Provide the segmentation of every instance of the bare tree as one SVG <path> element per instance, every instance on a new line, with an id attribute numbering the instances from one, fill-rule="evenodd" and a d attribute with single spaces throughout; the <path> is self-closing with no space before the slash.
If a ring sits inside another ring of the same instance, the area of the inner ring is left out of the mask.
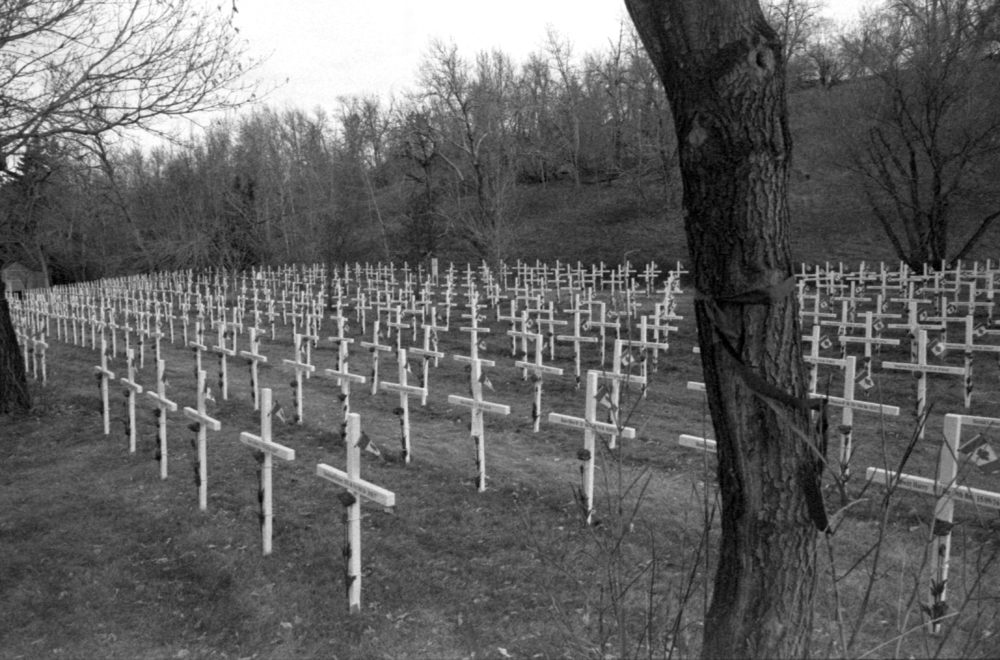
<path id="1" fill-rule="evenodd" d="M 820 0 L 768 0 L 763 3 L 765 17 L 777 33 L 782 43 L 782 54 L 787 63 L 794 58 L 803 54 L 820 20 L 820 15 L 825 3 Z"/>
<path id="2" fill-rule="evenodd" d="M 506 257 L 516 240 L 515 154 L 509 103 L 515 98 L 513 67 L 510 59 L 501 52 L 480 53 L 474 67 L 460 57 L 455 46 L 435 42 L 421 69 L 422 82 L 431 111 L 429 115 L 438 125 L 434 128 L 452 148 L 437 152 L 453 171 L 451 209 L 446 213 L 454 230 L 470 244 L 479 256 L 493 264 Z"/>
<path id="3" fill-rule="evenodd" d="M 782 41 L 766 21 L 757 0 L 626 0 L 626 5 L 666 90 L 673 114 L 684 190 L 685 224 L 697 292 L 695 307 L 707 394 L 717 441 L 722 534 L 714 591 L 704 627 L 703 657 L 801 657 L 807 655 L 812 623 L 817 531 L 828 527 L 819 485 L 823 448 L 819 436 L 811 427 L 789 240 L 787 186 L 791 147 L 785 92 L 785 73 Z"/>
<path id="4" fill-rule="evenodd" d="M 250 91 L 240 83 L 246 62 L 245 49 L 231 23 L 232 12 L 195 0 L 100 0 L 5 0 L 0 6 L 0 157 L 19 151 L 33 141 L 60 136 L 92 137 L 127 127 L 144 127 L 157 118 L 234 105 L 247 99 Z M 7 302 L 0 296 L 0 381 L 0 411 L 26 407 L 27 401 L 16 393 L 24 388 L 24 375 L 4 366 L 18 353 L 17 339 L 12 333 Z"/>
<path id="5" fill-rule="evenodd" d="M 978 180 L 983 165 L 1000 151 L 1000 114 L 995 110 L 1000 99 L 996 83 L 1000 62 L 995 56 L 996 40 L 995 26 L 1000 15 L 1000 4 L 987 0 L 898 0 L 867 19 L 863 28 L 845 43 L 860 70 L 870 75 L 874 93 L 866 95 L 867 129 L 853 159 L 865 182 L 869 205 L 899 257 L 914 266 L 964 258 L 1000 215 L 1000 203 L 992 183 Z M 949 251 L 952 235 L 964 229 L 964 239 L 956 251 Z"/>

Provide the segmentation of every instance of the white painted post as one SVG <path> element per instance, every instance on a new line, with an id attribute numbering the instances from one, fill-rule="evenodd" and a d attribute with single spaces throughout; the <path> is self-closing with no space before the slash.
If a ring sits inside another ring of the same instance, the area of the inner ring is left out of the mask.
<path id="1" fill-rule="evenodd" d="M 380 335 L 380 321 L 377 317 L 373 322 L 372 342 L 362 341 L 359 345 L 368 349 L 372 355 L 371 387 L 370 394 L 375 395 L 378 390 L 379 373 L 380 353 L 384 353 L 393 352 L 393 347 L 379 343 Z"/>
<path id="2" fill-rule="evenodd" d="M 623 357 L 623 347 L 632 345 L 630 341 L 615 339 L 613 351 L 613 371 L 601 373 L 604 378 L 611 380 L 611 386 L 610 401 L 612 422 L 616 424 L 620 421 L 621 395 L 621 383 L 628 385 L 639 385 L 644 391 L 647 384 L 647 379 L 641 375 L 632 374 L 629 370 L 633 361 L 631 350 Z M 617 441 L 617 436 L 613 434 L 608 438 L 608 448 L 615 448 Z"/>
<path id="3" fill-rule="evenodd" d="M 158 442 L 157 457 L 160 467 L 160 479 L 166 479 L 168 471 L 167 424 L 166 412 L 175 412 L 178 408 L 177 404 L 166 397 L 165 392 L 166 385 L 165 372 L 165 360 L 159 359 L 157 363 L 157 392 L 147 391 L 147 395 L 154 401 L 157 407 L 155 412 L 157 417 L 158 433 Z"/>
<path id="4" fill-rule="evenodd" d="M 222 423 L 206 414 L 206 373 L 203 369 L 197 373 L 197 397 L 196 410 L 186 406 L 183 410 L 184 416 L 194 422 L 188 427 L 197 433 L 196 439 L 193 444 L 196 450 L 195 481 L 199 492 L 199 508 L 203 511 L 207 510 L 207 430 L 219 431 Z"/>
<path id="5" fill-rule="evenodd" d="M 245 358 L 250 366 L 250 378 L 251 396 L 254 406 L 254 410 L 260 410 L 260 404 L 259 367 L 259 363 L 267 363 L 268 357 L 260 353 L 260 339 L 257 326 L 249 328 L 249 350 L 240 351 L 240 355 Z"/>
<path id="6" fill-rule="evenodd" d="M 540 429 L 541 409 L 541 401 L 543 385 L 543 374 L 563 375 L 563 369 L 542 364 L 543 358 L 544 336 L 539 333 L 531 335 L 534 339 L 534 362 L 524 360 L 515 362 L 515 366 L 522 368 L 526 372 L 531 371 L 534 390 L 534 396 L 532 412 L 533 431 L 537 433 Z M 525 338 L 530 334 L 526 332 L 521 333 Z"/>
<path id="7" fill-rule="evenodd" d="M 295 371 L 295 380 L 290 384 L 293 389 L 293 394 L 296 410 L 295 424 L 303 424 L 304 413 L 303 400 L 303 374 L 313 372 L 317 368 L 313 365 L 298 360 L 301 353 L 299 346 L 300 341 L 304 340 L 302 335 L 293 332 L 293 340 L 295 344 L 295 351 L 296 359 L 292 360 L 288 359 L 283 359 L 283 364 L 292 367 Z"/>
<path id="8" fill-rule="evenodd" d="M 433 324 L 433 314 L 431 318 L 431 323 L 424 322 L 422 325 L 423 331 L 423 342 L 422 347 L 410 347 L 409 354 L 422 357 L 422 370 L 421 385 L 423 388 L 423 393 L 421 397 L 421 405 L 426 407 L 429 388 L 429 365 L 432 358 L 436 364 L 445 354 L 432 347 L 432 341 L 435 347 L 437 343 L 436 333 L 439 327 Z"/>
<path id="9" fill-rule="evenodd" d="M 143 388 L 135 380 L 135 367 L 134 362 L 135 358 L 133 349 L 129 348 L 126 352 L 127 372 L 127 378 L 119 379 L 121 383 L 125 386 L 124 394 L 126 401 L 126 432 L 129 442 L 129 449 L 130 453 L 135 453 L 136 449 L 135 397 L 143 392 Z"/>
<path id="10" fill-rule="evenodd" d="M 349 344 L 353 339 L 340 339 L 338 346 L 338 369 L 325 369 L 326 373 L 336 378 L 341 389 L 340 399 L 343 411 L 341 429 L 341 435 L 345 440 L 347 436 L 347 428 L 350 412 L 350 397 L 351 383 L 365 384 L 366 376 L 350 373 L 348 360 L 349 354 Z"/>
<path id="11" fill-rule="evenodd" d="M 471 409 L 470 434 L 476 449 L 476 464 L 477 470 L 476 485 L 479 492 L 486 491 L 485 445 L 483 416 L 484 412 L 505 415 L 510 415 L 510 406 L 484 401 L 482 397 L 482 375 L 481 368 L 483 364 L 493 365 L 491 361 L 483 360 L 475 356 L 468 358 L 464 356 L 453 356 L 456 360 L 470 363 L 470 375 L 472 399 L 455 395 L 448 395 L 448 402 L 453 405 L 460 405 Z M 473 333 L 473 346 L 475 346 L 475 333 Z"/>
<path id="12" fill-rule="evenodd" d="M 946 414 L 944 424 L 945 440 L 940 451 L 936 477 L 932 479 L 871 467 L 866 472 L 868 481 L 896 488 L 936 496 L 932 534 L 932 578 L 930 587 L 931 605 L 924 608 L 929 614 L 931 632 L 937 634 L 940 630 L 942 618 L 947 614 L 947 583 L 950 558 L 950 538 L 953 521 L 953 509 L 955 500 L 1000 511 L 1000 492 L 993 492 L 957 484 L 958 458 L 963 425 L 995 429 L 1000 427 L 1000 418 L 983 417 L 967 415 Z"/>
<path id="13" fill-rule="evenodd" d="M 260 436 L 245 431 L 240 434 L 240 441 L 256 450 L 259 472 L 260 525 L 262 542 L 262 552 L 265 557 L 272 553 L 273 521 L 272 469 L 274 456 L 287 461 L 295 460 L 295 450 L 272 441 L 272 392 L 270 388 L 263 388 L 261 392 L 260 425 Z"/>
<path id="14" fill-rule="evenodd" d="M 380 386 L 382 390 L 398 392 L 399 396 L 399 406 L 395 412 L 400 417 L 402 456 L 404 463 L 410 464 L 412 455 L 410 436 L 409 411 L 408 401 L 409 396 L 419 396 L 426 398 L 428 388 L 411 386 L 407 384 L 408 367 L 407 362 L 407 353 L 405 349 L 400 349 L 397 356 L 398 368 L 398 383 L 382 382 Z"/>
<path id="15" fill-rule="evenodd" d="M 228 378 L 227 357 L 236 357 L 237 353 L 236 347 L 236 333 L 235 329 L 230 329 L 224 318 L 218 322 L 217 329 L 217 338 L 218 344 L 212 347 L 213 351 L 219 356 L 219 384 L 222 400 L 228 400 Z M 229 347 L 226 339 L 231 336 L 233 339 L 233 348 Z"/>
<path id="16" fill-rule="evenodd" d="M 581 387 L 581 343 L 597 343 L 598 337 L 582 336 L 581 319 L 581 314 L 587 311 L 580 306 L 579 294 L 574 294 L 574 304 L 572 309 L 561 310 L 565 313 L 572 313 L 573 317 L 571 335 L 556 335 L 556 341 L 572 342 L 574 349 L 574 364 L 575 386 L 577 390 Z"/>
<path id="17" fill-rule="evenodd" d="M 110 430 L 109 387 L 108 382 L 115 379 L 115 374 L 108 369 L 107 362 L 108 357 L 106 339 L 102 330 L 101 337 L 101 364 L 93 368 L 98 381 L 101 395 L 103 426 L 105 435 L 110 435 Z"/>
<path id="18" fill-rule="evenodd" d="M 928 373 L 965 376 L 965 367 L 953 367 L 942 365 L 932 365 L 927 363 L 927 330 L 919 327 L 916 338 L 916 363 L 888 362 L 881 363 L 884 369 L 913 371 L 917 373 L 917 393 L 915 409 L 916 418 L 919 425 L 919 438 L 924 440 L 926 428 L 926 421 L 925 416 L 927 392 L 927 377 Z"/>
<path id="19" fill-rule="evenodd" d="M 317 464 L 317 476 L 347 489 L 339 498 L 345 509 L 344 518 L 347 538 L 344 550 L 347 561 L 345 578 L 348 594 L 348 605 L 350 614 L 358 614 L 361 610 L 361 521 L 360 498 L 368 499 L 387 508 L 395 506 L 395 493 L 360 478 L 361 448 L 360 416 L 354 413 L 348 415 L 347 432 L 345 439 L 347 458 L 347 471 L 343 472 L 323 463 Z"/>
<path id="20" fill-rule="evenodd" d="M 584 445 L 578 456 L 582 463 L 580 470 L 582 478 L 581 499 L 585 522 L 589 525 L 592 523 L 594 510 L 593 502 L 596 441 L 596 433 L 602 433 L 614 436 L 620 435 L 624 438 L 635 438 L 635 430 L 630 427 L 618 428 L 617 424 L 596 421 L 596 414 L 598 391 L 598 380 L 602 374 L 595 370 L 588 370 L 587 377 L 585 403 L 585 414 L 583 418 L 570 416 L 552 412 L 547 416 L 550 423 L 584 430 Z"/>

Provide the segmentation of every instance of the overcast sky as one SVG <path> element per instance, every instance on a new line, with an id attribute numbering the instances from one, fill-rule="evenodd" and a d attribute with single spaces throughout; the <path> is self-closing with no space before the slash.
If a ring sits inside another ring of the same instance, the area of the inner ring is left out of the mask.
<path id="1" fill-rule="evenodd" d="M 466 0 L 375 0 L 239 0 L 234 22 L 255 57 L 267 60 L 255 74 L 266 88 L 273 89 L 264 102 L 277 107 L 294 107 L 310 111 L 318 107 L 333 112 L 340 97 L 375 95 L 386 99 L 416 86 L 419 64 L 433 38 L 457 44 L 461 55 L 470 58 L 482 50 L 498 48 L 519 61 L 544 46 L 548 25 L 573 44 L 575 56 L 603 48 L 617 35 L 621 20 L 628 20 L 623 0 L 505 0 L 501 2 L 481 2 Z M 840 17 L 853 15 L 861 0 L 827 0 L 828 11 Z"/>
<path id="2" fill-rule="evenodd" d="M 367 94 L 387 97 L 411 87 L 417 79 L 417 68 L 432 38 L 456 42 L 462 55 L 470 57 L 481 50 L 499 48 L 519 61 L 544 45 L 547 25 L 574 44 L 576 55 L 604 48 L 617 33 L 620 21 L 627 20 L 623 0 L 505 0 L 501 2 L 471 2 L 467 0 L 385 0 L 370 2 L 347 0 L 240 0 L 236 24 L 256 55 L 269 58 L 259 73 L 268 84 L 282 86 L 269 97 L 275 105 L 289 104 L 310 109 L 318 105 L 332 109 L 338 97 Z M 859 4 L 857 0 L 829 0 L 830 11 L 840 14 L 848 13 Z"/>

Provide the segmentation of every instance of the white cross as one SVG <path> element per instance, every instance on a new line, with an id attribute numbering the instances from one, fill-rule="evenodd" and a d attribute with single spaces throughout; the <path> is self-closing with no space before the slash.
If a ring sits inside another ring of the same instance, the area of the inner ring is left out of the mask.
<path id="1" fill-rule="evenodd" d="M 101 394 L 102 406 L 102 415 L 105 436 L 110 434 L 110 417 L 108 380 L 115 380 L 115 374 L 108 369 L 107 360 L 108 359 L 106 339 L 102 330 L 101 337 L 101 364 L 93 369 L 98 380 Z"/>
<path id="2" fill-rule="evenodd" d="M 530 362 L 526 360 L 515 361 L 515 366 L 522 368 L 526 373 L 531 370 L 534 390 L 534 398 L 532 412 L 533 431 L 537 433 L 540 427 L 543 374 L 563 375 L 563 369 L 543 364 L 543 358 L 544 336 L 539 333 L 532 334 L 522 333 L 524 337 L 531 336 L 534 340 L 534 361 Z"/>
<path id="3" fill-rule="evenodd" d="M 482 492 L 486 489 L 485 444 L 483 418 L 483 412 L 495 414 L 510 415 L 510 406 L 484 401 L 482 397 L 482 374 L 481 370 L 483 365 L 494 365 L 492 361 L 479 359 L 475 339 L 475 333 L 473 333 L 473 357 L 453 356 L 457 361 L 470 363 L 470 388 L 473 395 L 471 399 L 455 395 L 448 395 L 449 404 L 465 406 L 471 409 L 470 434 L 476 448 L 476 455 L 477 475 L 476 480 L 478 492 Z"/>
<path id="4" fill-rule="evenodd" d="M 384 507 L 390 508 L 395 505 L 395 493 L 360 478 L 361 446 L 360 417 L 354 413 L 348 415 L 347 433 L 345 440 L 347 459 L 347 472 L 342 471 L 323 463 L 317 464 L 317 475 L 346 489 L 340 499 L 345 508 L 345 517 L 347 542 L 344 551 L 347 561 L 345 576 L 347 585 L 349 610 L 352 614 L 361 613 L 361 525 L 360 498 L 368 499 Z"/>
<path id="5" fill-rule="evenodd" d="M 260 515 L 260 522 L 263 556 L 271 555 L 272 550 L 273 507 L 272 482 L 273 456 L 288 461 L 295 460 L 295 450 L 272 441 L 272 392 L 270 388 L 263 388 L 261 392 L 260 423 L 260 434 L 256 435 L 248 432 L 241 432 L 240 441 L 261 453 L 259 457 Z"/>
<path id="6" fill-rule="evenodd" d="M 196 448 L 196 482 L 199 492 L 199 508 L 203 511 L 207 510 L 207 430 L 219 431 L 222 423 L 206 414 L 206 374 L 204 370 L 200 370 L 197 375 L 197 399 L 196 408 L 185 407 L 182 412 L 186 418 L 193 420 L 193 424 L 188 427 L 197 433 L 195 444 Z"/>
<path id="7" fill-rule="evenodd" d="M 244 357 L 248 362 L 250 366 L 250 379 L 251 395 L 254 405 L 254 410 L 260 410 L 260 404 L 259 369 L 259 364 L 268 362 L 268 357 L 260 353 L 260 339 L 257 326 L 249 328 L 249 350 L 240 351 L 240 356 Z"/>
<path id="8" fill-rule="evenodd" d="M 295 380 L 290 384 L 293 388 L 293 395 L 296 408 L 296 417 L 295 422 L 300 425 L 303 424 L 304 411 L 303 392 L 303 374 L 315 372 L 316 366 L 294 359 L 283 359 L 283 364 L 292 367 L 295 371 Z M 300 343 L 308 339 L 297 333 L 293 335 L 293 340 L 296 348 L 295 352 L 297 357 L 301 354 Z"/>
<path id="9" fill-rule="evenodd" d="M 574 349 L 574 371 L 576 388 L 579 389 L 581 385 L 581 343 L 594 343 L 598 342 L 598 337 L 584 336 L 581 334 L 582 330 L 581 325 L 581 314 L 589 311 L 581 307 L 579 298 L 579 294 L 574 294 L 574 303 L 573 308 L 562 310 L 565 313 L 573 313 L 572 330 L 572 334 L 568 335 L 556 335 L 556 341 L 572 342 Z"/>
<path id="10" fill-rule="evenodd" d="M 127 378 L 118 379 L 125 387 L 124 395 L 126 399 L 127 426 L 126 431 L 129 441 L 129 449 L 130 453 L 135 453 L 136 449 L 135 397 L 143 392 L 143 388 L 135 380 L 134 351 L 130 347 L 126 352 L 127 374 Z"/>
<path id="11" fill-rule="evenodd" d="M 380 353 L 388 353 L 393 351 L 392 347 L 379 343 L 380 333 L 379 335 L 380 323 L 378 317 L 373 323 L 372 341 L 368 342 L 364 341 L 360 342 L 361 346 L 368 349 L 372 355 L 371 388 L 371 395 L 377 394 L 378 388 Z"/>
<path id="12" fill-rule="evenodd" d="M 158 441 L 158 459 L 160 467 L 160 479 L 166 479 L 168 470 L 167 433 L 167 422 L 166 415 L 167 411 L 174 412 L 178 409 L 177 404 L 166 397 L 165 392 L 166 385 L 165 372 L 165 360 L 160 358 L 157 362 L 157 392 L 147 391 L 147 395 L 154 401 L 157 407 Z"/>
<path id="13" fill-rule="evenodd" d="M 926 329 L 920 328 L 917 333 L 916 348 L 917 363 L 889 362 L 882 362 L 882 368 L 886 369 L 911 371 L 917 373 L 917 393 L 915 411 L 919 427 L 919 436 L 921 440 L 925 438 L 926 422 L 925 415 L 927 391 L 927 374 L 932 373 L 948 375 L 960 375 L 964 376 L 966 372 L 964 367 L 955 367 L 943 365 L 932 365 L 927 363 L 927 354 L 928 346 Z"/>
<path id="14" fill-rule="evenodd" d="M 426 386 L 422 387 L 411 386 L 407 384 L 408 367 L 407 362 L 407 353 L 405 349 L 400 349 L 398 353 L 398 383 L 383 382 L 379 384 L 383 390 L 397 392 L 399 396 L 399 402 L 398 413 L 400 418 L 402 454 L 405 463 L 410 463 L 412 453 L 410 439 L 409 410 L 408 401 L 410 396 L 420 396 L 426 400 L 427 390 Z"/>
<path id="15" fill-rule="evenodd" d="M 931 554 L 932 559 L 931 606 L 931 620 L 932 632 L 939 633 L 940 621 L 946 612 L 947 585 L 954 504 L 956 500 L 987 508 L 1000 510 L 1000 492 L 993 492 L 969 487 L 957 483 L 959 451 L 963 426 L 968 426 L 993 429 L 1000 428 L 1000 418 L 995 418 L 953 414 L 946 414 L 944 422 L 944 441 L 940 451 L 936 478 L 932 479 L 871 467 L 867 468 L 867 478 L 870 482 L 935 496 L 934 523 Z"/>
<path id="16" fill-rule="evenodd" d="M 622 426 L 620 429 L 617 423 L 598 422 L 596 417 L 598 390 L 597 384 L 602 375 L 599 371 L 589 369 L 587 376 L 585 402 L 585 413 L 583 418 L 550 412 L 547 419 L 550 423 L 584 430 L 584 446 L 578 455 L 581 461 L 582 486 L 581 493 L 585 520 L 588 525 L 592 523 L 594 510 L 593 501 L 596 442 L 596 434 L 601 433 L 613 436 L 620 435 L 624 438 L 635 438 L 634 428 Z"/>

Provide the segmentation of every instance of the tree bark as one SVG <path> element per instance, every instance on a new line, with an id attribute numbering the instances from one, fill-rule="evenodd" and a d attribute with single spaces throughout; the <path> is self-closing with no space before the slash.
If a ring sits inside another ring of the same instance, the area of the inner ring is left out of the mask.
<path id="1" fill-rule="evenodd" d="M 755 0 L 626 0 L 626 5 L 670 99 L 677 135 L 684 192 L 685 224 L 697 292 L 695 307 L 705 380 L 718 450 L 718 477 L 723 509 L 720 555 L 711 603 L 705 622 L 703 657 L 800 657 L 808 655 L 816 570 L 815 555 L 817 529 L 827 529 L 819 485 L 822 445 L 811 426 L 788 233 L 787 184 L 792 146 L 788 129 L 781 44 Z"/>
<path id="2" fill-rule="evenodd" d="M 31 407 L 31 398 L 27 383 L 27 377 L 21 352 L 12 322 L 4 284 L 0 281 L 0 414 L 15 412 L 27 412 Z"/>

